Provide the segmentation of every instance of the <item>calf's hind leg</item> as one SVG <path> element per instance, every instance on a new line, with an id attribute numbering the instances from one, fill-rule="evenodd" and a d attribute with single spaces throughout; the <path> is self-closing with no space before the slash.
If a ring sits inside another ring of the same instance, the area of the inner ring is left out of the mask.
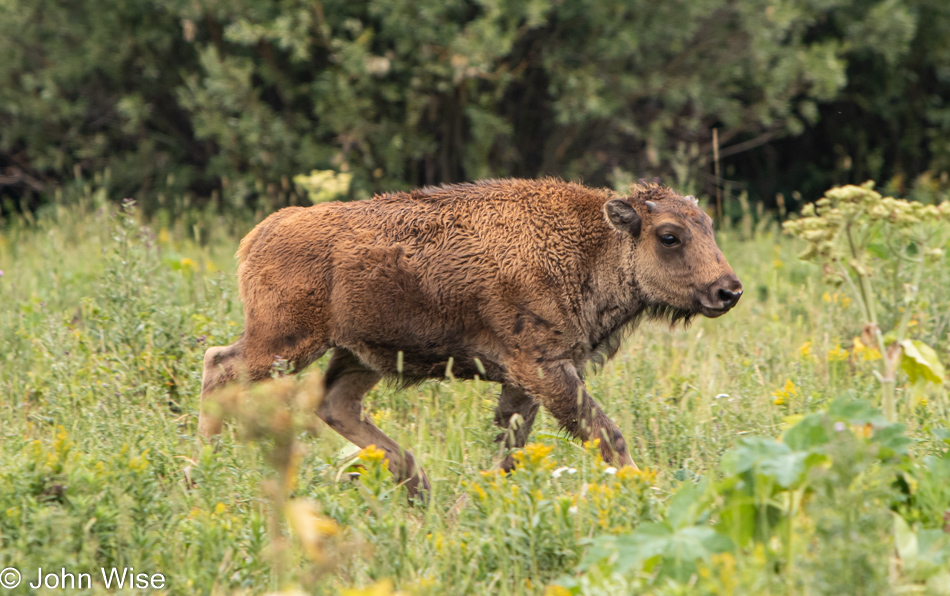
<path id="1" fill-rule="evenodd" d="M 207 399 L 215 391 L 234 381 L 253 383 L 270 378 L 276 358 L 281 351 L 285 354 L 284 358 L 292 364 L 294 373 L 299 372 L 326 352 L 326 347 L 314 341 L 290 344 L 280 338 L 261 341 L 260 336 L 249 336 L 245 334 L 233 345 L 211 347 L 205 352 L 201 394 L 202 406 L 199 413 L 198 432 L 202 439 L 207 441 L 221 432 L 222 420 L 220 413 L 208 407 Z"/>
<path id="2" fill-rule="evenodd" d="M 416 463 L 413 456 L 380 430 L 368 419 L 362 417 L 362 401 L 366 393 L 381 379 L 381 375 L 362 364 L 357 357 L 347 350 L 337 347 L 334 352 L 324 377 L 324 395 L 318 410 L 318 416 L 339 434 L 361 448 L 374 445 L 386 452 L 389 468 L 398 482 L 404 482 L 412 499 L 420 496 L 420 492 L 428 493 L 430 485 L 425 473 Z"/>
<path id="3" fill-rule="evenodd" d="M 246 371 L 244 338 L 242 337 L 235 343 L 229 346 L 221 346 L 211 347 L 206 351 L 204 358 L 198 428 L 199 435 L 205 442 L 221 433 L 222 419 L 219 413 L 208 409 L 207 398 L 216 390 L 237 379 L 243 374 L 250 374 L 250 371 Z"/>

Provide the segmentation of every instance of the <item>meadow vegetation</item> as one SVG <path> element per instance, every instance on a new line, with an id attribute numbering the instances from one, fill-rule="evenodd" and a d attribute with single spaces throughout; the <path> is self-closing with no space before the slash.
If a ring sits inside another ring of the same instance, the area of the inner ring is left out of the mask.
<path id="1" fill-rule="evenodd" d="M 0 567 L 90 570 L 117 565 L 166 574 L 169 594 L 349 593 L 354 594 L 819 594 L 950 593 L 950 404 L 944 372 L 950 341 L 950 268 L 943 238 L 925 254 L 901 244 L 906 259 L 927 258 L 925 274 L 890 274 L 891 246 L 869 232 L 867 262 L 880 297 L 878 329 L 867 329 L 866 310 L 842 277 L 838 285 L 822 282 L 822 267 L 797 258 L 811 243 L 784 234 L 775 220 L 751 218 L 719 232 L 719 243 L 747 290 L 734 312 L 715 320 L 698 319 L 687 328 L 645 322 L 603 369 L 588 376 L 589 390 L 624 432 L 640 470 L 607 468 L 595 454 L 595 446 L 572 443 L 544 413 L 511 476 L 489 470 L 499 454 L 491 418 L 497 387 L 485 382 L 428 382 L 400 391 L 381 384 L 367 398 L 366 414 L 422 462 L 434 487 L 429 505 L 411 507 L 388 473 L 380 450 L 357 451 L 311 416 L 322 359 L 303 375 L 227 394 L 221 403 L 231 419 L 215 450 L 195 441 L 202 354 L 206 347 L 234 342 L 243 325 L 232 256 L 240 236 L 253 225 L 252 217 L 189 209 L 175 219 L 159 211 L 145 224 L 131 201 L 118 207 L 87 183 L 81 197 L 6 224 L 0 237 Z M 895 363 L 892 410 L 883 415 L 881 369 L 891 343 L 906 340 L 931 348 L 915 363 Z M 891 326 L 903 335 L 884 340 Z M 905 285 L 917 281 L 911 300 Z"/>

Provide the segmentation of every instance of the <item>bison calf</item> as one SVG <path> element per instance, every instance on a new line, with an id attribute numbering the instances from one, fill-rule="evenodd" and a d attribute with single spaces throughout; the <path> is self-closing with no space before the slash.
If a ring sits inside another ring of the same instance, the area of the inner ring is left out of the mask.
<path id="1" fill-rule="evenodd" d="M 628 196 L 551 179 L 547 180 L 494 180 L 382 195 L 365 201 L 285 208 L 265 219 L 244 238 L 237 253 L 240 294 L 245 306 L 245 331 L 234 345 L 209 348 L 204 359 L 202 399 L 238 376 L 254 382 L 269 377 L 276 358 L 285 359 L 299 372 L 330 349 L 335 350 L 324 377 L 325 394 L 317 413 L 330 427 L 360 447 L 373 444 L 386 451 L 392 472 L 415 495 L 430 485 L 412 456 L 360 414 L 363 397 L 383 376 L 410 382 L 452 374 L 459 379 L 479 376 L 502 385 L 494 422 L 504 430 L 498 437 L 508 448 L 523 447 L 539 406 L 543 404 L 568 432 L 582 440 L 600 438 L 603 459 L 616 465 L 634 465 L 621 432 L 587 393 L 582 376 L 586 364 L 614 356 L 624 331 L 643 318 L 688 319 L 698 314 L 716 318 L 735 306 L 743 287 L 714 241 L 711 220 L 692 199 L 655 185 L 634 186 Z M 220 419 L 202 410 L 198 431 L 206 440 L 220 431 Z M 510 455 L 499 464 L 506 470 L 512 467 Z"/>

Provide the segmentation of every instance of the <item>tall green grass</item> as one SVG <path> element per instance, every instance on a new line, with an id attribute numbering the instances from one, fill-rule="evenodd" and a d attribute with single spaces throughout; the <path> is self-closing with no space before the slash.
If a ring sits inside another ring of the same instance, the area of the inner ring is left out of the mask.
<path id="1" fill-rule="evenodd" d="M 309 593 L 336 593 L 347 588 L 374 586 L 382 594 L 391 586 L 410 593 L 541 594 L 575 571 L 597 536 L 630 534 L 642 524 L 667 519 L 672 494 L 705 479 L 720 479 L 723 455 L 749 436 L 779 437 L 798 416 L 824 410 L 841 395 L 877 400 L 878 390 L 866 352 L 853 352 L 861 323 L 845 294 L 821 285 L 813 266 L 796 260 L 797 246 L 772 223 L 719 233 L 720 245 L 747 291 L 735 311 L 717 320 L 697 320 L 689 329 L 645 322 L 603 369 L 587 376 L 590 391 L 622 429 L 644 474 L 608 474 L 589 450 L 566 439 L 548 415 L 541 413 L 531 439 L 548 447 L 533 447 L 522 470 L 509 477 L 482 474 L 498 456 L 492 413 L 497 387 L 485 382 L 430 382 L 401 391 L 381 384 L 367 396 L 367 414 L 422 462 L 434 487 L 430 506 L 411 508 L 372 455 L 363 454 L 362 481 L 348 481 L 352 453 L 345 441 L 327 429 L 294 438 L 300 450 L 288 496 L 317 503 L 314 519 L 330 520 L 310 552 L 297 539 L 274 542 L 293 520 L 275 507 L 267 487 L 275 474 L 267 453 L 273 439 L 243 442 L 238 424 L 228 424 L 216 449 L 199 450 L 195 440 L 202 355 L 207 346 L 231 343 L 242 329 L 232 255 L 250 220 L 194 213 L 178 220 L 162 215 L 143 228 L 133 207 L 111 208 L 100 199 L 78 208 L 57 207 L 31 221 L 11 222 L 0 231 L 0 554 L 0 567 L 14 566 L 32 580 L 36 568 L 84 571 L 120 565 L 166 575 L 168 593 L 258 594 L 297 586 Z M 842 569 L 868 569 L 868 583 L 855 593 L 882 593 L 911 581 L 896 571 L 889 510 L 895 507 L 879 484 L 864 491 L 832 484 L 811 496 L 815 506 L 798 532 L 816 554 L 783 572 L 780 545 L 761 543 L 708 559 L 691 578 L 650 583 L 648 570 L 631 571 L 625 588 L 615 581 L 603 590 L 647 589 L 659 593 L 820 593 L 841 589 Z M 910 451 L 918 459 L 944 448 L 932 431 L 948 426 L 946 389 L 933 387 L 922 400 L 899 395 L 904 433 L 915 440 Z M 837 534 L 841 506 L 863 515 L 848 538 Z M 935 296 L 950 294 L 950 281 L 944 270 L 930 282 Z M 947 338 L 937 345 L 946 362 Z M 325 358 L 306 373 L 318 375 Z M 194 485 L 184 478 L 189 465 Z"/>

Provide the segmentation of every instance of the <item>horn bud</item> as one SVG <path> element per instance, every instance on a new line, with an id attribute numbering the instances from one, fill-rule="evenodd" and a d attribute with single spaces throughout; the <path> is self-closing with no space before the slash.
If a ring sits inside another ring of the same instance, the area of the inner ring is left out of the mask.
<path id="1" fill-rule="evenodd" d="M 657 206 L 655 202 L 651 201 L 645 201 L 645 204 L 649 212 L 652 213 L 654 212 Z"/>

